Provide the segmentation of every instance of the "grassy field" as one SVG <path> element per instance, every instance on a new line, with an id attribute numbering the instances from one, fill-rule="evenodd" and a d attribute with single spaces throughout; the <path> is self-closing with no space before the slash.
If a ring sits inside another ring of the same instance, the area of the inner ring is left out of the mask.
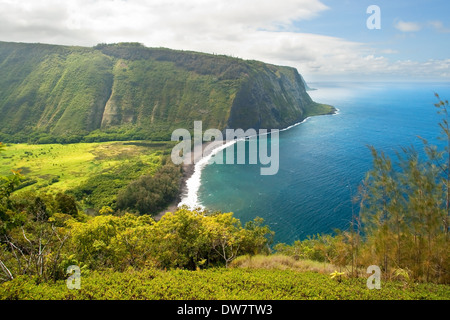
<path id="1" fill-rule="evenodd" d="M 115 142 L 35 145 L 23 144 L 8 144 L 5 150 L 0 156 L 0 175 L 8 175 L 11 169 L 20 170 L 25 178 L 18 192 L 34 190 L 41 192 L 62 192 L 75 189 L 93 181 L 101 181 L 105 184 L 112 183 L 117 185 L 119 189 L 138 177 L 142 174 L 152 173 L 160 166 L 163 154 L 167 154 L 171 143 L 159 142 Z"/>

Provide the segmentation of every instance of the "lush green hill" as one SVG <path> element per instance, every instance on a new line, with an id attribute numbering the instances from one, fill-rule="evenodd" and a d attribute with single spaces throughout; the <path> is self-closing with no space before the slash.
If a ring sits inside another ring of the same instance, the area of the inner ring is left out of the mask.
<path id="1" fill-rule="evenodd" d="M 304 82 L 296 69 L 223 56 L 156 48 L 147 48 L 137 43 L 107 44 L 98 45 L 93 48 L 0 42 L 0 141 L 25 142 L 66 142 L 144 139 L 168 139 L 174 128 L 193 128 L 193 121 L 202 120 L 204 129 L 211 128 L 223 129 L 228 128 L 282 128 L 297 122 L 312 114 L 333 112 L 333 107 L 318 108 L 306 92 Z"/>

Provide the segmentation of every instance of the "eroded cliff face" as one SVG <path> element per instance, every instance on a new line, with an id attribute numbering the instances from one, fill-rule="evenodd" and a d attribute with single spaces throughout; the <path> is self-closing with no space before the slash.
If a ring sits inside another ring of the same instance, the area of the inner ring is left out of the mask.
<path id="1" fill-rule="evenodd" d="M 223 56 L 158 48 L 149 48 L 133 43 L 102 45 L 91 48 L 0 42 L 0 140 L 20 141 L 32 137 L 67 137 L 74 136 L 78 139 L 91 135 L 109 134 L 105 139 L 128 138 L 141 139 L 166 138 L 176 128 L 192 129 L 194 121 L 202 121 L 204 130 L 211 128 L 223 130 L 227 128 L 257 129 L 283 128 L 303 120 L 313 102 L 306 91 L 304 82 L 296 69 Z"/>
<path id="2" fill-rule="evenodd" d="M 228 127 L 246 129 L 250 128 L 259 129 L 264 128 L 269 129 L 274 128 L 278 129 L 287 127 L 301 121 L 305 118 L 306 110 L 313 102 L 306 92 L 303 81 L 296 69 L 285 67 L 281 67 L 265 65 L 261 71 L 253 74 L 245 80 L 233 103 L 228 121 Z"/>

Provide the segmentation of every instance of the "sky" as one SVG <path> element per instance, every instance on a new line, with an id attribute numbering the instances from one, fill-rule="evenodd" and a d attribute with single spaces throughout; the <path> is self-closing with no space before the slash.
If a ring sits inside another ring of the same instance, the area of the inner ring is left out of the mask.
<path id="1" fill-rule="evenodd" d="M 43 43 L 69 45 L 92 46 L 98 43 L 139 42 L 149 47 L 162 47 L 228 55 L 245 59 L 253 59 L 275 64 L 296 67 L 308 82 L 344 80 L 353 81 L 450 81 L 450 1 L 446 0 L 279 0 L 41 0 L 0 0 L 0 41 Z M 379 11 L 367 10 L 372 5 L 378 6 Z"/>

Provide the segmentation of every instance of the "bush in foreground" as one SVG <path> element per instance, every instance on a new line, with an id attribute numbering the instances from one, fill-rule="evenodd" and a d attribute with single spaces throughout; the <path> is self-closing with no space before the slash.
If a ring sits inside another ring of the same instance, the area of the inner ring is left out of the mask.
<path id="1" fill-rule="evenodd" d="M 416 300 L 427 299 L 435 300 L 442 299 L 450 300 L 450 288 L 444 285 L 428 284 L 418 284 L 405 288 L 403 282 L 383 281 L 380 290 L 369 290 L 366 285 L 366 278 L 344 278 L 340 282 L 327 275 L 310 272 L 298 272 L 290 270 L 277 270 L 234 268 L 213 268 L 199 271 L 177 270 L 164 271 L 151 269 L 140 271 L 115 272 L 97 271 L 81 277 L 81 288 L 77 290 L 68 290 L 64 281 L 50 282 L 36 284 L 36 279 L 27 277 L 20 277 L 0 285 L 0 299 L 29 299 L 33 300 L 42 299 L 54 299 L 63 300 L 67 299 L 138 300 L 144 299 L 159 300 L 308 300 L 349 300 L 412 299 Z"/>

